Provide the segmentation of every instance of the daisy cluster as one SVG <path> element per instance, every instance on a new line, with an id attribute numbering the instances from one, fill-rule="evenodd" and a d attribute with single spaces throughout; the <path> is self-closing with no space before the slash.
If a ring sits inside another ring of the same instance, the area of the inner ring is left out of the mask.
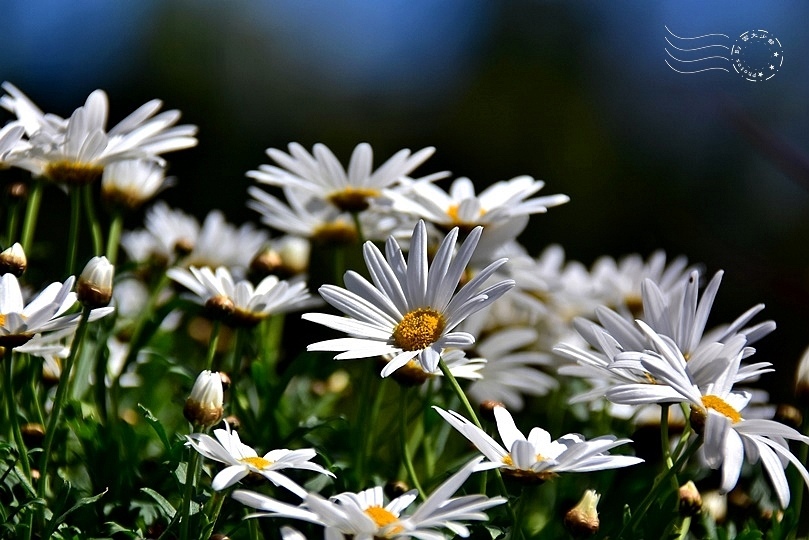
<path id="1" fill-rule="evenodd" d="M 659 251 L 650 256 L 602 257 L 587 267 L 553 244 L 536 255 L 519 241 L 532 219 L 570 201 L 564 194 L 539 195 L 545 183 L 525 174 L 478 190 L 470 178 L 420 172 L 436 149 L 400 150 L 375 168 L 372 146 L 360 142 L 345 165 L 323 144 L 266 150 L 270 162 L 248 171 L 247 206 L 262 225 L 232 223 L 216 208 L 201 220 L 157 198 L 179 180 L 167 177 L 164 154 L 196 146 L 196 125 L 179 125 L 180 113 L 151 100 L 108 129 L 108 95 L 98 89 L 67 118 L 44 112 L 18 88 L 6 81 L 0 104 L 13 118 L 0 131 L 0 166 L 30 172 L 30 178 L 9 180 L 0 283 L 0 346 L 5 351 L 0 452 L 1 536 L 60 538 L 122 534 L 132 537 L 211 538 L 225 530 L 240 538 L 357 538 L 525 537 L 598 534 L 626 538 L 715 533 L 725 518 L 702 510 L 699 491 L 749 491 L 760 527 L 765 509 L 789 531 L 797 528 L 800 503 L 788 514 L 795 492 L 785 471 L 790 463 L 809 486 L 804 460 L 809 437 L 776 419 L 767 394 L 747 386 L 773 370 L 772 362 L 754 360 L 754 344 L 776 328 L 773 321 L 754 322 L 764 305 L 756 305 L 729 323 L 708 328 L 722 273 L 706 278 L 703 268 Z M 35 234 L 41 198 L 64 195 L 70 198 L 65 279 L 31 293 L 56 266 Z M 659 450 L 635 456 L 632 435 L 651 423 L 660 429 Z M 609 492 L 610 518 L 600 527 L 597 492 Z M 77 281 L 71 274 L 85 252 L 94 255 Z M 261 455 L 241 438 L 272 449 Z M 117 468 L 93 466 L 114 461 Z"/>

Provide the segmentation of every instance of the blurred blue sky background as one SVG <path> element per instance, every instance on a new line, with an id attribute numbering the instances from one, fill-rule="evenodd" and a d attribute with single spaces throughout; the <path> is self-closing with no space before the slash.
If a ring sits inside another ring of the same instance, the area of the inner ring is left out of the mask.
<path id="1" fill-rule="evenodd" d="M 777 375 L 785 381 L 808 340 L 805 328 L 809 322 L 809 43 L 809 3 L 802 1 L 702 0 L 525 1 L 441 0 L 274 1 L 220 0 L 50 0 L 7 2 L 0 34 L 0 73 L 47 110 L 67 117 L 95 87 L 109 92 L 114 122 L 148 99 L 159 97 L 200 127 L 200 147 L 169 156 L 178 185 L 165 194 L 170 202 L 200 216 L 218 206 L 236 223 L 255 218 L 245 207 L 246 171 L 268 161 L 263 150 L 296 141 L 308 146 L 323 141 L 345 160 L 356 143 L 368 140 L 381 160 L 402 148 L 438 147 L 425 172 L 447 169 L 483 184 L 528 173 L 547 182 L 545 193 L 569 193 L 572 203 L 535 218 L 524 240 L 534 254 L 551 241 L 562 244 L 570 257 L 590 264 L 599 254 L 649 253 L 658 247 L 703 263 L 709 272 L 726 269 L 716 322 L 728 320 L 755 303 L 764 302 L 780 329 L 758 347 L 781 367 Z M 665 64 L 665 26 L 682 37 L 722 32 L 734 39 L 746 30 L 764 29 L 781 39 L 785 64 L 771 81 L 751 83 L 732 72 L 676 73 Z"/>

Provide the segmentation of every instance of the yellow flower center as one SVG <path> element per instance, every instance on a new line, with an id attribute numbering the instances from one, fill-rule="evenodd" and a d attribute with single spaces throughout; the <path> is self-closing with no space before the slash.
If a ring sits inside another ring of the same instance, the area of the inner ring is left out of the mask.
<path id="1" fill-rule="evenodd" d="M 5 324 L 6 319 L 6 315 L 4 314 L 0 314 L 0 326 L 4 326 Z"/>
<path id="2" fill-rule="evenodd" d="M 430 308 L 420 308 L 406 313 L 393 331 L 394 344 L 405 351 L 414 351 L 423 349 L 436 342 L 444 331 L 446 324 L 442 314 Z"/>
<path id="3" fill-rule="evenodd" d="M 730 419 L 732 423 L 736 423 L 742 420 L 741 414 L 721 398 L 715 395 L 708 395 L 701 398 L 703 406 L 707 409 L 712 409 L 716 411 Z"/>
<path id="4" fill-rule="evenodd" d="M 368 199 L 380 196 L 380 191 L 370 188 L 348 186 L 340 191 L 331 193 L 327 198 L 330 202 L 342 211 L 351 212 L 358 212 L 366 210 L 369 205 Z"/>
<path id="5" fill-rule="evenodd" d="M 458 214 L 459 209 L 459 205 L 455 204 L 450 206 L 447 210 L 447 214 L 456 224 L 467 223 L 460 220 Z M 486 212 L 487 210 L 480 208 L 478 217 L 482 217 Z"/>
<path id="6" fill-rule="evenodd" d="M 312 239 L 319 243 L 327 245 L 332 244 L 339 244 L 344 245 L 356 242 L 358 235 L 355 225 L 341 219 L 321 225 L 312 232 Z"/>
<path id="7" fill-rule="evenodd" d="M 397 517 L 389 511 L 382 507 L 378 506 L 370 506 L 364 511 L 374 522 L 379 527 L 384 527 L 397 521 Z"/>
<path id="8" fill-rule="evenodd" d="M 104 167 L 98 164 L 69 161 L 58 161 L 48 165 L 45 171 L 45 175 L 50 179 L 56 182 L 73 185 L 83 185 L 92 183 L 100 180 Z"/>
<path id="9" fill-rule="evenodd" d="M 239 459 L 239 461 L 247 464 L 261 470 L 265 469 L 271 466 L 273 462 L 261 457 L 247 457 Z"/>
<path id="10" fill-rule="evenodd" d="M 530 469 L 521 469 L 513 468 L 514 464 L 513 459 L 510 454 L 506 454 L 502 459 L 503 464 L 510 468 L 501 470 L 504 475 L 517 481 L 523 484 L 539 484 L 557 477 L 557 473 L 550 471 L 543 471 L 537 472 Z M 540 454 L 536 454 L 536 458 L 537 462 L 544 461 L 546 458 Z"/>
<path id="11" fill-rule="evenodd" d="M 378 531 L 385 536 L 381 537 L 375 535 L 374 538 L 389 538 L 403 531 L 402 527 L 398 525 L 390 526 L 397 522 L 398 518 L 389 511 L 382 507 L 378 506 L 370 506 L 365 510 L 365 514 L 369 516 L 378 527 L 385 530 Z"/>

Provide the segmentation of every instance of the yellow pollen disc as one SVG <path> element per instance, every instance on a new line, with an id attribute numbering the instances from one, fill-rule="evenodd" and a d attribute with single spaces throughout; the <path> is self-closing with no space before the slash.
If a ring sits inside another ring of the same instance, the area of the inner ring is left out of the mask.
<path id="1" fill-rule="evenodd" d="M 737 411 L 720 397 L 713 395 L 702 396 L 701 400 L 703 405 L 707 409 L 712 409 L 727 417 L 734 423 L 739 422 L 742 418 L 739 412 Z"/>
<path id="2" fill-rule="evenodd" d="M 6 315 L 2 314 L 0 314 L 0 326 L 4 326 L 5 324 L 6 319 Z"/>
<path id="3" fill-rule="evenodd" d="M 430 308 L 419 308 L 404 315 L 394 330 L 393 337 L 396 346 L 406 351 L 421 350 L 436 342 L 443 333 L 445 326 L 445 321 L 442 314 Z"/>
<path id="4" fill-rule="evenodd" d="M 379 527 L 384 527 L 397 521 L 399 519 L 389 511 L 382 507 L 378 506 L 370 506 L 364 511 L 374 522 Z"/>
<path id="5" fill-rule="evenodd" d="M 245 458 L 241 458 L 239 461 L 246 463 L 260 470 L 262 470 L 271 466 L 273 462 L 261 457 L 247 457 Z"/>
<path id="6" fill-rule="evenodd" d="M 104 167 L 96 164 L 67 161 L 59 161 L 49 164 L 46 168 L 45 175 L 53 181 L 73 185 L 83 185 L 92 183 L 101 179 Z"/>
<path id="7" fill-rule="evenodd" d="M 514 466 L 513 460 L 509 453 L 502 458 L 503 463 L 508 466 Z"/>
<path id="8" fill-rule="evenodd" d="M 369 206 L 368 200 L 379 196 L 380 192 L 375 189 L 349 186 L 339 191 L 333 192 L 328 196 L 328 200 L 342 211 L 355 212 L 366 210 Z"/>
<path id="9" fill-rule="evenodd" d="M 339 219 L 330 223 L 326 223 L 316 228 L 312 233 L 312 238 L 319 243 L 328 245 L 333 243 L 340 244 L 349 244 L 356 241 L 358 235 L 355 225 L 343 220 Z"/>
<path id="10" fill-rule="evenodd" d="M 447 210 L 447 214 L 452 220 L 454 222 L 459 224 L 462 223 L 459 219 L 458 213 L 459 209 L 459 205 L 451 205 Z M 480 209 L 478 217 L 482 217 L 486 212 L 484 209 Z"/>

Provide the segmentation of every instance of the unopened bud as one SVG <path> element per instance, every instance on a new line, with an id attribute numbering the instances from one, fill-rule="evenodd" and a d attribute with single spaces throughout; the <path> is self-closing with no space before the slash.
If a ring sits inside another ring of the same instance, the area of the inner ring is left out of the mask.
<path id="1" fill-rule="evenodd" d="M 410 490 L 409 486 L 404 482 L 400 480 L 390 481 L 386 483 L 383 489 L 388 498 L 392 500 L 404 494 Z"/>
<path id="2" fill-rule="evenodd" d="M 586 537 L 591 536 L 598 532 L 600 524 L 597 511 L 597 507 L 600 497 L 594 490 L 586 490 L 580 502 L 565 515 L 564 521 L 565 525 L 574 536 L 581 537 Z"/>
<path id="3" fill-rule="evenodd" d="M 797 408 L 788 404 L 779 404 L 777 407 L 774 419 L 777 421 L 795 429 L 800 429 L 803 421 L 801 411 Z"/>
<path id="4" fill-rule="evenodd" d="M 709 515 L 716 523 L 723 523 L 727 515 L 728 504 L 727 501 L 727 496 L 715 490 L 703 494 L 702 499 L 702 510 Z"/>
<path id="5" fill-rule="evenodd" d="M 489 421 L 494 422 L 496 421 L 494 414 L 495 407 L 501 407 L 505 408 L 505 404 L 501 402 L 493 400 L 485 400 L 479 404 L 478 410 L 479 410 L 481 417 Z"/>
<path id="6" fill-rule="evenodd" d="M 8 185 L 7 192 L 10 198 L 17 200 L 25 200 L 28 195 L 28 188 L 26 184 L 22 182 L 14 182 Z"/>
<path id="7" fill-rule="evenodd" d="M 693 481 L 690 480 L 680 487 L 678 493 L 680 514 L 684 516 L 695 516 L 702 510 L 702 498 Z"/>
<path id="8" fill-rule="evenodd" d="M 23 440 L 27 448 L 40 448 L 45 436 L 45 430 L 41 423 L 25 423 L 20 428 Z"/>
<path id="9" fill-rule="evenodd" d="M 797 399 L 803 404 L 809 403 L 809 347 L 804 352 L 798 364 L 795 386 L 795 394 Z"/>
<path id="10" fill-rule="evenodd" d="M 0 253 L 0 274 L 10 273 L 19 278 L 25 271 L 27 267 L 27 259 L 22 246 L 18 243 L 14 243 L 13 245 Z"/>
<path id="11" fill-rule="evenodd" d="M 94 309 L 107 306 L 112 298 L 113 286 L 114 266 L 103 256 L 96 256 L 89 261 L 82 272 L 78 280 L 76 291 L 78 300 L 86 307 Z"/>
<path id="12" fill-rule="evenodd" d="M 184 415 L 189 422 L 199 427 L 210 427 L 219 422 L 223 416 L 223 393 L 222 380 L 218 372 L 213 372 L 206 370 L 200 373 L 195 382 L 183 410 Z"/>
<path id="13" fill-rule="evenodd" d="M 217 295 L 210 298 L 205 302 L 204 306 L 206 314 L 210 319 L 220 321 L 229 320 L 230 316 L 235 312 L 236 308 L 234 302 L 226 296 L 222 295 Z"/>

